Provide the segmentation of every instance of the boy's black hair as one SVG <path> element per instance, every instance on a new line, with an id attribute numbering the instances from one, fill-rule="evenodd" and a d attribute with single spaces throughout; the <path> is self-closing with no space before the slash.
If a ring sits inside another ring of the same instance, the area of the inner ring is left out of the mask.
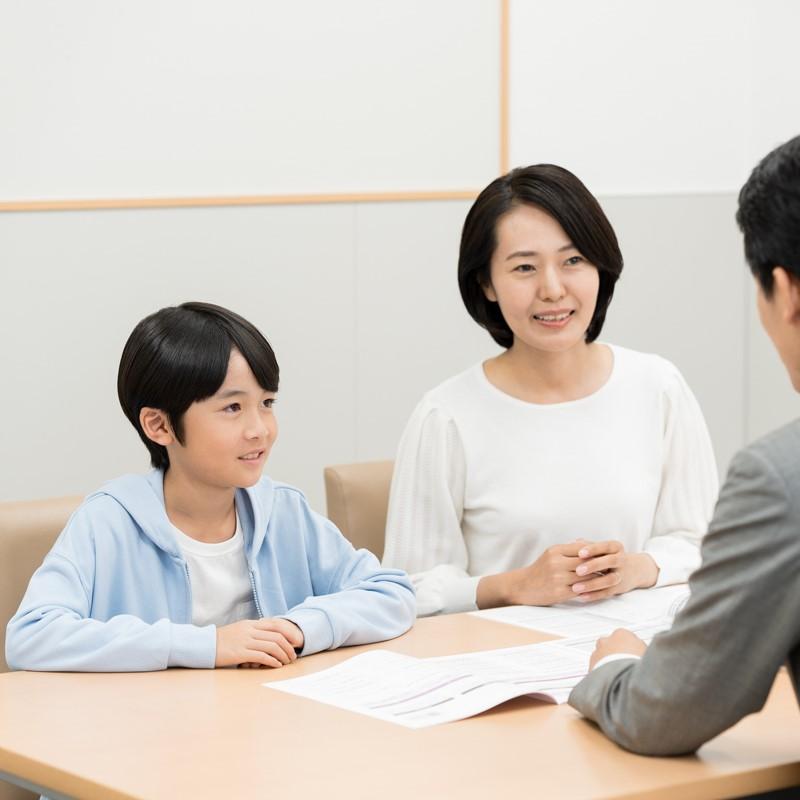
<path id="1" fill-rule="evenodd" d="M 751 271 L 758 281 L 766 297 L 771 297 L 773 289 L 773 269 L 779 265 L 800 280 L 800 135 L 769 152 L 754 169 L 739 194 L 739 204 L 736 219 L 744 235 L 745 255 Z"/>
<path id="2" fill-rule="evenodd" d="M 141 408 L 148 407 L 159 409 L 167 415 L 179 442 L 184 443 L 183 415 L 192 403 L 213 396 L 224 382 L 232 348 L 238 350 L 246 360 L 260 386 L 266 391 L 277 392 L 279 380 L 279 369 L 272 347 L 257 328 L 236 313 L 216 305 L 199 302 L 187 302 L 175 307 L 166 307 L 148 316 L 138 323 L 127 340 L 120 361 L 117 384 L 119 400 L 125 415 L 133 425 L 150 453 L 152 466 L 166 471 L 170 465 L 166 448 L 150 440 L 142 429 L 139 419 Z"/>
<path id="3" fill-rule="evenodd" d="M 586 334 L 586 342 L 592 342 L 600 334 L 613 293 L 615 284 L 623 268 L 623 260 L 614 231 L 598 202 L 581 181 L 566 169 L 549 163 L 515 169 L 490 183 L 480 194 L 468 213 L 462 232 L 458 268 L 458 282 L 463 301 L 469 313 L 502 347 L 509 348 L 513 343 L 513 334 L 503 317 L 498 304 L 485 297 L 484 288 L 490 284 L 490 262 L 497 245 L 496 230 L 498 220 L 516 206 L 527 204 L 539 207 L 558 222 L 577 249 L 599 271 L 599 290 L 595 309 Z"/>

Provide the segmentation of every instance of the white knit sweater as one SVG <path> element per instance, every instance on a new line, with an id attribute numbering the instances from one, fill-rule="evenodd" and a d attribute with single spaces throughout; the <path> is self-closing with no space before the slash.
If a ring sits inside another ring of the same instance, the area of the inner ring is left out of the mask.
<path id="1" fill-rule="evenodd" d="M 474 609 L 479 578 L 530 564 L 549 546 L 583 538 L 590 540 L 620 539 L 628 552 L 649 552 L 660 569 L 657 585 L 683 582 L 699 564 L 699 544 L 712 514 L 718 491 L 718 476 L 710 439 L 699 405 L 677 369 L 663 358 L 613 346 L 614 364 L 610 377 L 599 390 L 580 400 L 553 404 L 532 404 L 509 396 L 490 384 L 480 363 L 425 394 L 401 436 L 389 503 L 384 564 L 409 571 L 417 591 L 418 615 Z"/>

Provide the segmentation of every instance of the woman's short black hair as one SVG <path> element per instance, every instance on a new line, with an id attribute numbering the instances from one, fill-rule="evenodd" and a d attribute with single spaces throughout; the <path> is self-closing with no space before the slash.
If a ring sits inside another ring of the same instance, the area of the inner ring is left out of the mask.
<path id="1" fill-rule="evenodd" d="M 274 353 L 269 343 L 256 327 L 236 313 L 216 305 L 199 302 L 187 302 L 175 307 L 166 307 L 145 318 L 137 324 L 127 341 L 120 360 L 117 385 L 119 400 L 126 416 L 133 425 L 150 453 L 152 466 L 166 470 L 170 466 L 166 448 L 152 441 L 143 431 L 139 419 L 143 407 L 157 408 L 167 414 L 178 441 L 183 443 L 182 417 L 192 403 L 209 397 L 216 393 L 225 380 L 232 348 L 238 350 L 246 360 L 260 386 L 266 391 L 274 392 L 278 389 L 279 369 Z"/>
<path id="2" fill-rule="evenodd" d="M 458 278 L 462 299 L 470 315 L 503 347 L 508 348 L 513 344 L 513 334 L 502 315 L 499 305 L 485 297 L 484 288 L 490 284 L 490 262 L 497 245 L 496 229 L 499 219 L 516 206 L 526 204 L 538 207 L 553 217 L 561 226 L 576 248 L 599 271 L 599 287 L 596 307 L 586 334 L 587 343 L 594 341 L 601 331 L 617 280 L 623 268 L 623 260 L 613 228 L 596 199 L 576 176 L 564 168 L 548 163 L 515 169 L 490 183 L 480 194 L 467 215 L 462 232 L 458 269 Z"/>
<path id="3" fill-rule="evenodd" d="M 756 166 L 740 192 L 736 219 L 744 235 L 745 255 L 751 271 L 758 281 L 765 295 L 771 297 L 773 289 L 773 269 L 779 265 L 800 279 L 800 136 L 797 136 L 772 151 Z"/>

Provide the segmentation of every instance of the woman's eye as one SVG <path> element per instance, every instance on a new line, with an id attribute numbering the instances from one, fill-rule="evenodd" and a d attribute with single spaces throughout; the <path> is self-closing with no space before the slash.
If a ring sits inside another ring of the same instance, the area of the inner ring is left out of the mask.
<path id="1" fill-rule="evenodd" d="M 583 262 L 584 260 L 582 256 L 573 256 L 566 260 L 566 265 L 571 266 L 577 265 Z"/>
<path id="2" fill-rule="evenodd" d="M 515 267 L 514 271 L 523 273 L 527 273 L 535 271 L 535 266 L 528 264 L 522 264 Z"/>

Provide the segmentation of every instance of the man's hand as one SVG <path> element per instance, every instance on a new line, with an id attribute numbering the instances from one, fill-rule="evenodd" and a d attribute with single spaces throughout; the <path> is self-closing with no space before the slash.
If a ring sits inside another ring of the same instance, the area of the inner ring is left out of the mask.
<path id="1" fill-rule="evenodd" d="M 600 542 L 586 543 L 578 550 L 577 554 L 583 561 L 575 569 L 578 580 L 572 583 L 571 590 L 578 599 L 585 602 L 599 600 L 627 592 L 633 589 L 653 586 L 657 580 L 659 570 L 651 556 L 645 553 L 626 553 L 623 543 L 613 540 Z"/>
<path id="2" fill-rule="evenodd" d="M 294 648 L 301 649 L 304 644 L 304 637 L 300 627 L 285 619 L 266 618 L 258 620 L 244 620 L 222 627 L 217 627 L 216 667 L 237 666 L 242 665 L 271 667 L 276 668 L 294 661 L 298 658 Z"/>
<path id="3" fill-rule="evenodd" d="M 617 629 L 610 636 L 599 638 L 594 651 L 590 658 L 589 667 L 590 671 L 600 659 L 613 654 L 628 654 L 638 656 L 643 655 L 647 648 L 646 644 L 631 632 L 625 629 Z"/>

